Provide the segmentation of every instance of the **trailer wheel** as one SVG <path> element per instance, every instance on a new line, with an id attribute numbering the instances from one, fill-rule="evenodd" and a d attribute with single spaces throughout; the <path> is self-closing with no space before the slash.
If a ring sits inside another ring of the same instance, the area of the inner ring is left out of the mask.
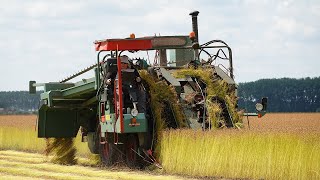
<path id="1" fill-rule="evenodd" d="M 139 168 L 139 162 L 140 158 L 138 154 L 137 154 L 139 150 L 139 143 L 138 136 L 135 134 L 129 134 L 126 139 L 125 146 L 124 145 L 126 156 L 126 163 L 128 167 L 133 168 Z"/>

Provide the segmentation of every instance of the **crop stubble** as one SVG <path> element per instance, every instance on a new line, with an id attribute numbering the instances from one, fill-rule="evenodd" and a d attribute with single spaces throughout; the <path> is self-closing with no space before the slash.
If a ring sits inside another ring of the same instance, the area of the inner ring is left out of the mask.
<path id="1" fill-rule="evenodd" d="M 270 113 L 265 115 L 265 116 L 261 118 L 253 117 L 249 117 L 250 129 L 250 130 L 259 131 L 265 131 L 285 133 L 295 133 L 293 134 L 302 133 L 320 133 L 320 113 Z M 243 122 L 245 126 L 246 129 L 248 129 L 247 117 L 244 117 Z"/>
<path id="2" fill-rule="evenodd" d="M 35 115 L 0 115 L 0 127 L 9 127 L 26 128 L 33 128 L 36 126 L 37 116 Z"/>

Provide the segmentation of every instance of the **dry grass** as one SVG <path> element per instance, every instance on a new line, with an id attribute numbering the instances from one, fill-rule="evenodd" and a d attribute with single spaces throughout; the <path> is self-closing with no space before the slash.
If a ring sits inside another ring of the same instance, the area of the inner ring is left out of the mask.
<path id="1" fill-rule="evenodd" d="M 294 134 L 286 133 L 236 131 L 238 130 L 210 131 L 204 132 L 200 131 L 184 130 L 178 130 L 176 131 L 169 131 L 164 133 L 161 143 L 161 162 L 165 170 L 170 173 L 174 173 L 185 174 L 195 176 L 210 177 L 214 176 L 230 178 L 275 179 L 320 179 L 320 143 L 319 134 L 305 134 L 301 136 Z"/>
<path id="2" fill-rule="evenodd" d="M 211 122 L 218 128 L 220 123 L 224 124 L 224 122 L 221 118 L 221 114 L 222 110 L 218 104 L 212 101 L 212 97 L 218 97 L 222 99 L 226 102 L 228 110 L 232 117 L 233 123 L 237 126 L 235 127 L 240 127 L 242 123 L 242 115 L 237 111 L 236 106 L 236 96 L 232 93 L 230 88 L 225 81 L 219 80 L 214 76 L 214 72 L 212 68 L 200 68 L 196 69 L 182 69 L 174 71 L 172 75 L 176 77 L 176 78 L 195 77 L 202 81 L 206 84 L 205 95 L 206 93 L 206 101 L 208 109 L 208 115 Z"/>
<path id="3" fill-rule="evenodd" d="M 246 118 L 244 120 L 245 128 L 241 130 L 223 130 L 207 132 L 200 132 L 189 130 L 168 131 L 163 134 L 161 149 L 161 162 L 165 170 L 170 173 L 186 174 L 196 176 L 218 176 L 234 178 L 273 179 L 320 179 L 320 113 L 280 113 L 278 114 L 268 114 L 264 117 L 260 119 L 253 117 L 249 117 L 251 128 L 248 128 Z"/>
<path id="4" fill-rule="evenodd" d="M 169 124 L 166 124 L 166 119 L 168 115 L 166 114 L 165 109 L 169 108 L 164 106 L 167 104 L 170 104 L 174 115 L 174 117 L 178 127 L 186 127 L 186 124 L 184 115 L 182 112 L 180 105 L 178 101 L 177 95 L 173 87 L 168 85 L 166 82 L 157 80 L 151 76 L 145 70 L 141 70 L 140 75 L 150 95 L 150 105 L 152 110 L 153 118 L 155 121 L 155 129 L 156 135 L 155 139 L 156 145 L 154 151 L 156 157 L 159 157 L 161 151 L 158 145 L 161 140 L 161 134 L 164 129 L 168 128 Z"/>
<path id="5" fill-rule="evenodd" d="M 55 164 L 45 161 L 46 157 L 42 155 L 38 154 L 28 153 L 24 152 L 8 151 L 0 151 L 0 175 L 5 175 L 0 177 L 0 179 L 14 179 L 15 176 L 18 180 L 22 177 L 21 179 L 35 179 L 39 178 L 44 179 L 82 179 L 86 180 L 107 179 L 127 179 L 138 180 L 161 179 L 185 179 L 180 177 L 174 176 L 167 176 L 151 174 L 144 172 L 139 171 L 121 170 L 112 170 L 104 168 L 95 168 L 76 165 L 72 166 L 64 166 Z M 12 159 L 18 156 L 21 161 L 12 161 Z M 29 159 L 34 159 L 36 163 L 30 162 Z M 39 159 L 43 159 L 43 161 L 39 162 Z M 25 159 L 28 158 L 28 160 Z"/>
<path id="6" fill-rule="evenodd" d="M 41 153 L 45 153 L 46 144 L 46 140 L 42 138 L 37 138 L 37 132 L 35 128 L 36 121 L 37 117 L 36 115 L 2 115 L 0 118 L 0 149 L 20 150 L 24 151 Z M 86 157 L 90 158 L 92 156 L 87 146 L 87 143 L 81 143 L 81 137 L 77 136 L 74 141 L 77 149 L 77 155 L 82 157 Z"/>
<path id="7" fill-rule="evenodd" d="M 187 130 L 172 131 L 168 131 L 164 133 L 161 143 L 161 162 L 166 172 L 186 175 L 199 176 L 264 179 L 320 179 L 320 113 L 280 113 L 278 114 L 268 114 L 261 119 L 249 117 L 251 129 L 246 126 L 243 130 L 223 130 L 207 132 Z M 75 174 L 74 179 L 100 179 L 102 175 L 91 177 L 85 175 L 87 169 L 84 169 L 80 166 L 76 166 L 75 170 L 71 170 L 73 166 L 61 166 L 48 163 L 48 160 L 43 155 L 9 151 L 0 151 L 0 175 L 5 175 L 3 179 L 14 179 L 13 177 L 39 178 L 62 179 Z M 24 118 L 32 119 L 36 119 L 36 116 L 0 116 L 0 148 L 4 149 L 19 150 L 37 152 L 43 152 L 45 145 L 45 140 L 37 138 L 36 133 L 32 127 L 34 121 L 30 120 L 24 129 L 20 122 Z M 121 173 L 112 172 L 112 175 L 105 175 L 106 178 L 119 179 L 133 178 L 138 179 L 150 179 L 151 176 L 138 176 L 134 173 L 121 171 Z M 78 136 L 75 143 L 78 150 L 78 155 L 85 157 L 90 157 L 86 143 L 81 143 Z M 91 164 L 87 158 L 78 158 L 78 163 L 83 164 Z M 88 172 L 98 171 L 103 174 L 106 171 L 92 168 Z M 4 122 L 9 120 L 19 127 L 13 127 L 12 123 Z M 247 125 L 246 117 L 243 124 Z M 74 171 L 81 172 L 77 174 Z M 50 174 L 44 174 L 45 171 Z"/>
<path id="8" fill-rule="evenodd" d="M 54 156 L 54 158 L 52 158 L 52 162 L 54 163 L 66 165 L 73 165 L 77 163 L 77 159 L 76 156 L 77 150 L 75 146 L 74 139 L 72 138 L 53 138 L 49 139 L 46 139 L 46 147 L 45 151 L 46 155 L 53 154 Z"/>

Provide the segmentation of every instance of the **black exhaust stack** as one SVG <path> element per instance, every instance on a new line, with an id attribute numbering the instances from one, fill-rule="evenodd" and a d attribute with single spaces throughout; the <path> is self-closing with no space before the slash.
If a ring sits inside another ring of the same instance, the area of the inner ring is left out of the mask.
<path id="1" fill-rule="evenodd" d="M 189 14 L 190 15 L 192 16 L 192 29 L 195 34 L 195 42 L 199 42 L 198 33 L 198 22 L 197 17 L 199 13 L 199 11 L 194 11 Z"/>
<path id="2" fill-rule="evenodd" d="M 194 35 L 195 37 L 191 39 L 193 43 L 192 46 L 194 50 L 194 63 L 195 63 L 194 67 L 198 67 L 196 66 L 200 65 L 199 56 L 199 50 L 200 46 L 199 44 L 198 27 L 198 22 L 197 17 L 199 13 L 199 11 L 194 11 L 189 14 L 190 15 L 192 16 L 192 29 L 194 33 Z"/>

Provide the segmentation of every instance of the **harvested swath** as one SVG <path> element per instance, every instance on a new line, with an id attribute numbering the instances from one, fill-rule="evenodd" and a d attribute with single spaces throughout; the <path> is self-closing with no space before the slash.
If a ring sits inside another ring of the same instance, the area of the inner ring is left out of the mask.
<path id="1" fill-rule="evenodd" d="M 46 146 L 45 153 L 47 156 L 51 154 L 53 154 L 53 158 L 51 160 L 53 163 L 67 165 L 73 165 L 77 163 L 76 154 L 77 151 L 74 145 L 74 141 L 73 138 L 49 138 L 51 139 L 46 139 Z"/>
<path id="2" fill-rule="evenodd" d="M 236 104 L 237 97 L 231 92 L 233 91 L 224 80 L 219 80 L 214 76 L 214 72 L 212 68 L 200 68 L 196 69 L 190 68 L 188 69 L 182 69 L 174 71 L 173 75 L 178 78 L 184 78 L 188 76 L 195 77 L 203 81 L 206 85 L 206 95 L 207 93 L 206 102 L 208 111 L 208 115 L 211 122 L 217 127 L 221 124 L 223 124 L 221 117 L 222 110 L 218 103 L 212 102 L 212 97 L 218 97 L 223 99 L 227 103 L 228 109 L 232 117 L 234 125 L 239 128 L 242 127 L 242 114 L 237 111 Z"/>
<path id="3" fill-rule="evenodd" d="M 164 175 L 157 173 L 148 172 L 131 170 L 127 169 L 113 169 L 102 167 L 91 167 L 78 165 L 72 166 L 65 166 L 57 164 L 53 164 L 44 160 L 46 159 L 44 155 L 23 152 L 11 151 L 0 151 L 2 157 L 0 160 L 0 179 L 26 179 L 30 178 L 35 179 L 63 179 L 88 180 L 92 179 L 93 180 L 119 179 L 142 180 L 148 180 L 153 179 L 157 180 L 166 179 L 187 179 L 186 177 L 182 177 L 174 176 Z M 40 162 L 36 164 L 29 160 L 30 156 L 37 161 L 39 159 L 43 159 L 43 162 Z M 11 160 L 17 155 L 19 155 L 20 161 Z"/>
<path id="4" fill-rule="evenodd" d="M 156 140 L 160 145 L 161 137 L 161 132 L 172 125 L 172 120 L 174 119 L 174 123 L 177 128 L 182 127 L 186 127 L 185 117 L 181 108 L 180 104 L 178 104 L 178 100 L 177 95 L 173 87 L 169 86 L 166 82 L 153 78 L 147 71 L 143 70 L 142 69 L 139 73 L 143 81 L 150 96 L 150 100 L 149 104 L 150 104 L 152 110 L 152 114 L 155 121 Z M 160 147 L 156 145 L 156 154 L 160 153 Z M 172 108 L 173 113 L 165 111 L 171 111 Z M 171 114 L 175 117 L 167 116 Z"/>

